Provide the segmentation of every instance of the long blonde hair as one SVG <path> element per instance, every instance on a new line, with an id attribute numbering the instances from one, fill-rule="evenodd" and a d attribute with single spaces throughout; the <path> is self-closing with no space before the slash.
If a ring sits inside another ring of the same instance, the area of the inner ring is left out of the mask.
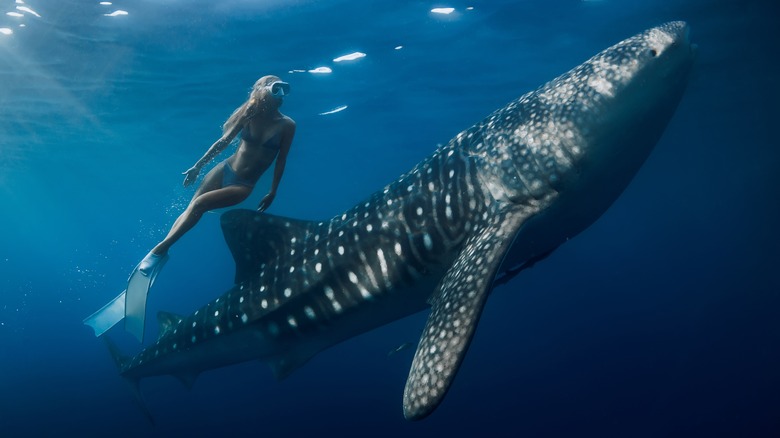
<path id="1" fill-rule="evenodd" d="M 259 99 L 256 98 L 256 93 L 266 85 L 274 81 L 278 81 L 281 79 L 276 76 L 272 75 L 267 75 L 257 80 L 254 84 L 247 100 L 233 112 L 223 125 L 223 135 L 234 129 L 238 123 L 244 120 L 245 116 L 248 114 L 256 113 L 258 109 Z"/>

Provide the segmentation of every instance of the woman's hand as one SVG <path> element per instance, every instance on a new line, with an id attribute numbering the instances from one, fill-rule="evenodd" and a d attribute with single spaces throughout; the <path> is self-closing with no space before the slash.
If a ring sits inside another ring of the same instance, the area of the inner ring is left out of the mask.
<path id="1" fill-rule="evenodd" d="M 181 174 L 185 175 L 183 183 L 184 187 L 187 187 L 195 182 L 199 174 L 201 168 L 194 166 Z"/>
<path id="2" fill-rule="evenodd" d="M 257 211 L 262 212 L 266 210 L 271 204 L 273 201 L 275 197 L 275 193 L 270 192 L 260 201 Z"/>

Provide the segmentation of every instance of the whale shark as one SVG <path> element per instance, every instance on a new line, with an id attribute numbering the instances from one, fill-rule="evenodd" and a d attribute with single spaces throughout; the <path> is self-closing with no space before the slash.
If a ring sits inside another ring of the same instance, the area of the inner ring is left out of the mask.
<path id="1" fill-rule="evenodd" d="M 187 317 L 159 312 L 160 338 L 131 358 L 111 349 L 123 377 L 137 387 L 141 378 L 172 374 L 189 386 L 202 371 L 250 360 L 268 362 L 277 378 L 283 378 L 328 347 L 408 315 L 431 309 L 413 358 L 403 394 L 403 414 L 409 421 L 425 418 L 443 401 L 467 352 L 488 296 L 496 282 L 504 282 L 543 258 L 596 221 L 625 189 L 662 135 L 685 91 L 694 56 L 685 22 L 671 22 L 647 30 L 602 51 L 570 71 L 517 98 L 451 139 L 409 171 L 345 212 L 323 221 L 303 220 L 238 209 L 223 213 L 220 224 L 236 265 L 234 286 Z"/>

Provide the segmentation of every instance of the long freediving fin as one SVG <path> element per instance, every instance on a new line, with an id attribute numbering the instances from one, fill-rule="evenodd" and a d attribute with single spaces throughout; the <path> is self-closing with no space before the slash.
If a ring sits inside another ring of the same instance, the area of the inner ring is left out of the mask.
<path id="1" fill-rule="evenodd" d="M 97 311 L 83 320 L 84 324 L 90 326 L 94 331 L 96 337 L 99 337 L 125 317 L 125 299 L 126 291 L 122 291 L 121 293 L 107 304 Z"/>
<path id="2" fill-rule="evenodd" d="M 155 280 L 157 276 L 169 258 L 167 254 L 160 258 L 149 272 L 145 273 L 141 271 L 140 266 L 136 267 L 129 278 L 126 292 L 125 305 L 125 329 L 139 340 L 139 342 L 143 342 L 145 323 L 145 314 L 148 292 Z"/>

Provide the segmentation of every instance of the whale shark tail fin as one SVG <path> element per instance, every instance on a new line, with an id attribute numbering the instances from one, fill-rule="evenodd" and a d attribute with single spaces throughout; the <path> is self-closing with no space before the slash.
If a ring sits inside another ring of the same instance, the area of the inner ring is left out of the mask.
<path id="1" fill-rule="evenodd" d="M 150 422 L 153 425 L 155 425 L 155 421 L 147 407 L 140 391 L 140 384 L 139 379 L 130 377 L 123 375 L 123 380 L 128 384 L 138 406 L 144 415 Z M 118 348 L 108 336 L 104 336 L 102 337 L 116 365 L 120 372 L 124 369 L 130 361 L 130 358 L 122 354 Z"/>
<path id="2" fill-rule="evenodd" d="M 126 356 L 121 353 L 119 349 L 110 338 L 106 337 L 102 337 L 117 367 L 121 371 L 128 364 L 130 359 Z"/>

